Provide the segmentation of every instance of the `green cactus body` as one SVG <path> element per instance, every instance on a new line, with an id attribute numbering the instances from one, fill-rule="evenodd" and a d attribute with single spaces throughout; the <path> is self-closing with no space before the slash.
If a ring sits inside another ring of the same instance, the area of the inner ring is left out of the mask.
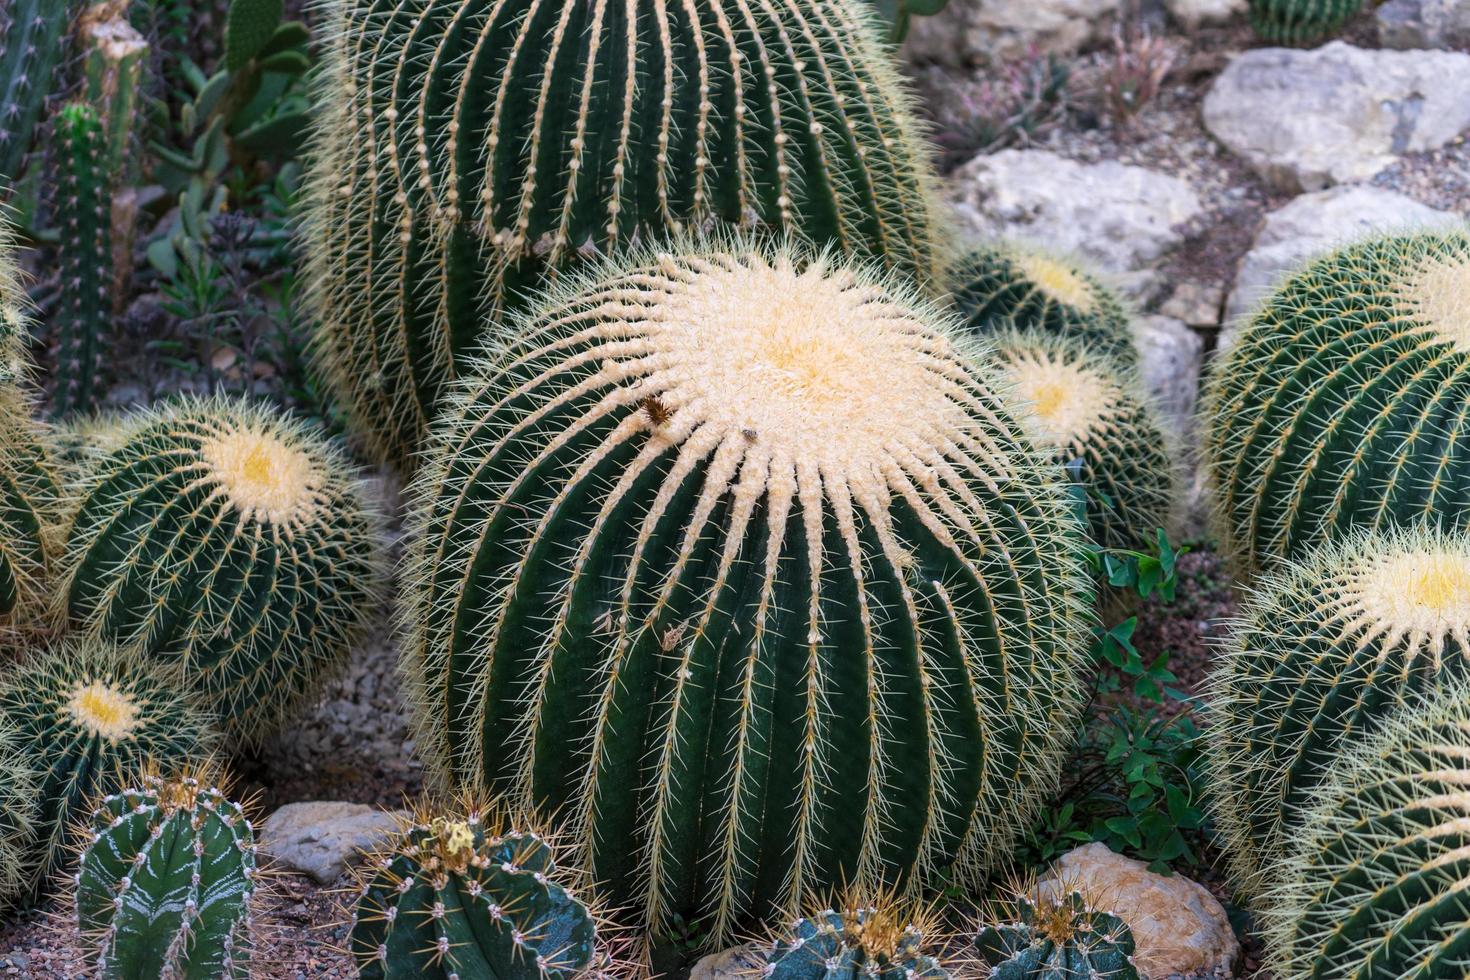
<path id="1" fill-rule="evenodd" d="M 507 329 L 449 407 L 415 491 L 403 671 L 413 681 L 419 744 L 450 781 L 486 785 L 523 805 L 554 812 L 613 902 L 663 929 L 677 916 L 719 941 L 752 916 L 789 915 L 839 884 L 924 883 L 949 865 L 962 879 L 1005 849 L 1055 775 L 1078 704 L 1078 660 L 1090 594 L 1061 474 L 1037 455 L 958 329 L 913 292 L 832 259 L 711 245 L 614 261 L 556 290 Z"/>
<path id="2" fill-rule="evenodd" d="M 994 354 L 1003 374 L 1012 386 L 1019 409 L 1036 443 L 1051 453 L 1088 491 L 1087 510 L 1092 537 L 1098 545 L 1116 549 L 1148 548 L 1155 539 L 1157 529 L 1170 527 L 1175 483 L 1170 443 L 1131 368 L 1103 354 L 1093 352 L 1081 342 L 1033 330 L 1003 332 L 996 335 Z"/>
<path id="3" fill-rule="evenodd" d="M 1018 328 L 1078 339 L 1091 350 L 1107 353 L 1129 365 L 1139 360 L 1128 312 L 1116 294 L 1092 276 L 1071 264 L 1036 251 L 1010 245 L 995 245 L 972 250 L 950 267 L 947 278 L 953 301 L 971 330 L 984 334 Z"/>
<path id="4" fill-rule="evenodd" d="M 1375 736 L 1345 751 L 1332 765 L 1288 851 L 1276 856 L 1270 877 L 1275 882 L 1262 911 L 1268 973 L 1282 980 L 1351 980 L 1464 977 L 1470 960 L 1470 906 L 1465 891 L 1470 864 L 1470 688 L 1461 682 L 1411 704 Z"/>
<path id="5" fill-rule="evenodd" d="M 136 785 L 104 798 L 93 813 L 76 872 L 76 918 L 97 975 L 105 979 L 170 977 L 218 980 L 249 977 L 252 900 L 257 889 L 254 830 L 240 806 L 198 776 L 184 776 L 167 780 L 151 775 Z"/>
<path id="6" fill-rule="evenodd" d="M 924 928 L 915 923 L 899 923 L 890 913 L 876 905 L 826 910 L 795 920 L 784 934 L 774 940 L 764 954 L 765 963 L 761 975 L 772 980 L 945 980 L 951 975 L 937 958 L 925 952 Z"/>
<path id="7" fill-rule="evenodd" d="M 132 419 L 89 461 L 64 543 L 61 598 L 72 627 L 165 663 L 178 663 L 231 735 L 252 743 L 280 728 L 341 665 L 378 610 L 382 573 L 378 523 L 345 459 L 323 436 L 263 405 L 218 398 L 172 402 Z"/>
<path id="8" fill-rule="evenodd" d="M 1470 675 L 1470 537 L 1427 530 L 1357 533 L 1344 542 L 1327 544 L 1300 561 L 1285 564 L 1259 581 L 1233 624 L 1210 684 L 1211 736 L 1206 742 L 1216 823 L 1225 841 L 1235 882 L 1248 890 L 1259 890 L 1261 870 L 1302 831 L 1302 809 L 1334 759 L 1414 696 Z"/>
<path id="9" fill-rule="evenodd" d="M 584 882 L 558 865 L 553 849 L 536 833 L 502 829 L 473 806 L 462 813 L 416 816 L 390 846 L 372 857 L 361 875 L 362 892 L 353 918 L 350 946 L 364 980 L 441 980 L 495 977 L 504 980 L 565 980 L 590 974 L 598 961 L 596 916 L 577 892 Z"/>
<path id="10" fill-rule="evenodd" d="M 1370 240 L 1311 263 L 1268 299 L 1212 373 L 1204 401 L 1207 461 L 1215 496 L 1217 535 L 1240 570 L 1250 574 L 1280 559 L 1300 556 L 1321 541 L 1342 536 L 1349 528 L 1409 525 L 1426 520 L 1449 528 L 1470 525 L 1470 323 L 1463 314 L 1463 298 L 1470 290 L 1470 237 L 1450 232 Z"/>
<path id="11" fill-rule="evenodd" d="M 144 662 L 112 647 L 74 640 L 33 656 L 11 670 L 0 684 L 0 717 L 20 730 L 25 753 L 41 774 L 38 788 L 40 841 L 35 882 L 38 888 L 62 860 L 71 823 L 83 817 L 90 799 L 122 790 L 146 765 L 175 766 L 209 755 L 217 741 L 208 714 L 183 689 L 175 672 Z"/>
<path id="12" fill-rule="evenodd" d="M 56 72 L 65 52 L 69 22 L 78 4 L 73 0 L 0 0 L 0 94 L 0 183 L 11 187 L 19 177 L 36 138 L 35 133 Z"/>
<path id="13" fill-rule="evenodd" d="M 1129 926 L 1118 916 L 1092 908 L 1080 893 L 1073 891 L 1062 897 L 1041 896 L 1023 897 L 1016 902 L 1015 922 L 982 928 L 975 942 L 980 961 L 989 968 L 989 980 L 1073 980 L 1084 977 L 1099 980 L 1138 980 L 1139 974 L 1131 959 L 1136 946 Z"/>
<path id="14" fill-rule="evenodd" d="M 1353 16 L 1363 9 L 1362 0 L 1251 0 L 1249 14 L 1250 23 L 1258 36 L 1267 41 L 1278 44 L 1298 44 L 1316 41 L 1336 32 Z"/>
<path id="15" fill-rule="evenodd" d="M 91 410 L 100 395 L 103 352 L 110 340 L 113 312 L 113 256 L 110 200 L 112 185 L 106 170 L 106 136 L 100 116 L 86 103 L 71 103 L 61 110 L 55 122 L 59 153 L 58 167 L 57 222 L 63 240 L 59 251 L 63 266 L 56 318 L 57 356 L 54 413 L 58 416 Z"/>
<path id="16" fill-rule="evenodd" d="M 28 751 L 24 735 L 18 726 L 7 717 L 0 716 L 0 911 L 25 895 L 33 881 L 37 849 L 38 792 L 41 780 L 37 762 Z"/>
<path id="17" fill-rule="evenodd" d="M 583 259 L 674 235 L 722 226 L 761 227 L 867 257 L 924 283 L 937 278 L 936 211 L 927 152 L 866 0 L 821 0 L 754 6 L 735 0 L 638 0 L 629 4 L 472 0 L 333 0 L 327 33 L 332 35 L 315 143 L 309 253 L 325 371 L 359 431 L 379 458 L 405 468 L 449 382 L 474 350 L 485 323 L 497 321 L 542 279 Z"/>

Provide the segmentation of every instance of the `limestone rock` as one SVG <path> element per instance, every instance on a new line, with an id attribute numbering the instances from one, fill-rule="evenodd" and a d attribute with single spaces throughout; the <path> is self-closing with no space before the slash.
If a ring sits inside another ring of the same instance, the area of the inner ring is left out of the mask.
<path id="1" fill-rule="evenodd" d="M 1017 58 L 1034 49 L 1044 53 L 1070 54 L 1098 36 L 1106 36 L 1103 28 L 1120 9 L 1122 0 L 953 0 L 937 16 L 913 18 L 904 47 L 905 56 L 915 63 L 934 63 L 950 67 L 966 67 Z"/>
<path id="2" fill-rule="evenodd" d="M 1205 24 L 1223 23 L 1244 14 L 1248 5 L 1247 0 L 1165 0 L 1165 5 L 1171 17 L 1187 29 L 1193 29 Z"/>
<path id="3" fill-rule="evenodd" d="M 1441 147 L 1470 126 L 1470 55 L 1451 52 L 1363 50 L 1338 41 L 1313 50 L 1262 48 L 1240 53 L 1216 80 L 1202 105 L 1205 126 L 1221 143 L 1248 162 L 1270 185 L 1287 192 L 1319 190 L 1332 184 L 1366 180 L 1393 163 L 1397 154 Z"/>
<path id="4" fill-rule="evenodd" d="M 1385 48 L 1402 49 L 1470 49 L 1470 0 L 1386 0 L 1375 13 L 1380 45 Z"/>
<path id="5" fill-rule="evenodd" d="M 262 849 L 280 868 L 308 875 L 323 885 L 334 883 L 361 852 L 371 850 L 385 841 L 398 827 L 398 816 L 374 807 L 344 802 L 303 802 L 284 805 L 266 819 L 262 833 Z"/>
<path id="6" fill-rule="evenodd" d="M 741 945 L 723 951 L 705 956 L 696 963 L 689 975 L 689 980 L 746 980 L 760 976 L 761 958 L 750 945 Z"/>

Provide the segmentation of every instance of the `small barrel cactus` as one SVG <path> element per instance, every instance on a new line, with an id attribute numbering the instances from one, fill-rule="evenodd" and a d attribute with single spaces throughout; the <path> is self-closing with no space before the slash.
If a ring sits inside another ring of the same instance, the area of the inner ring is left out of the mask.
<path id="1" fill-rule="evenodd" d="M 113 321 L 114 285 L 111 208 L 113 182 L 105 167 L 107 147 L 103 120 L 92 106 L 77 101 L 62 108 L 55 122 L 57 141 L 57 221 L 62 240 L 62 273 L 56 317 L 57 351 L 54 415 L 61 416 L 90 410 L 99 398 L 104 351 L 110 342 Z"/>
<path id="2" fill-rule="evenodd" d="M 915 294 L 871 272 L 785 250 L 706 245 L 624 257 L 561 287 L 506 329 L 449 406 L 415 490 L 403 670 L 412 681 L 420 746 L 452 784 L 485 784 L 523 806 L 554 812 L 613 902 L 662 929 L 678 918 L 719 941 L 756 916 L 790 915 L 837 884 L 923 883 L 951 864 L 962 877 L 1005 851 L 1033 804 L 1054 780 L 1079 701 L 1079 652 L 1090 594 L 1080 550 L 1082 536 L 1058 469 L 1038 456 L 999 392 L 1003 384 L 964 346 L 963 331 Z"/>
<path id="3" fill-rule="evenodd" d="M 342 455 L 319 433 L 264 406 L 224 399 L 176 401 L 133 418 L 88 462 L 64 545 L 61 598 L 72 627 L 162 662 L 177 663 L 231 735 L 252 743 L 274 731 L 312 698 L 345 658 L 378 610 L 382 567 L 377 520 Z"/>
<path id="4" fill-rule="evenodd" d="M 7 717 L 0 715 L 0 910 L 26 895 L 34 879 L 37 848 L 38 793 L 41 781 L 41 772 L 37 761 L 28 750 L 24 735 L 18 726 Z"/>
<path id="5" fill-rule="evenodd" d="M 590 904 L 590 881 L 567 869 L 545 835 L 515 827 L 504 815 L 478 801 L 462 800 L 448 805 L 423 805 L 387 846 L 371 856 L 359 874 L 361 891 L 351 927 L 350 946 L 364 980 L 451 980 L 456 977 L 496 977 L 505 980 L 563 980 L 600 973 L 604 963 L 598 942 L 599 913 Z"/>
<path id="6" fill-rule="evenodd" d="M 760 975 L 773 980 L 947 980 L 951 973 L 928 949 L 935 932 L 923 912 L 886 894 L 869 902 L 849 898 L 837 908 L 829 907 L 795 920 L 762 950 L 763 966 Z"/>
<path id="7" fill-rule="evenodd" d="M 839 249 L 926 282 L 938 278 L 937 218 L 927 151 L 867 0 L 817 0 L 753 7 L 741 0 L 638 0 L 615 8 L 582 0 L 432 0 L 409 7 L 334 0 L 323 11 L 328 36 L 308 220 L 311 272 L 325 373 L 364 441 L 385 461 L 406 468 L 448 384 L 464 367 L 483 329 L 546 277 L 593 255 L 615 253 L 630 245 L 720 226 L 761 227 Z"/>
<path id="8" fill-rule="evenodd" d="M 0 719 L 20 730 L 25 755 L 41 772 L 37 793 L 40 842 L 34 883 L 39 887 L 62 860 L 70 825 L 84 816 L 90 799 L 121 790 L 151 763 L 167 767 L 210 755 L 218 742 L 209 715 L 187 691 L 176 671 L 135 658 L 113 647 L 86 640 L 71 639 L 12 668 L 0 682 Z"/>
<path id="9" fill-rule="evenodd" d="M 255 832 L 241 807 L 227 798 L 206 772 L 164 779 L 153 774 L 99 802 L 84 836 L 76 879 L 75 905 L 78 924 L 97 976 L 111 978 L 195 977 L 222 980 L 248 977 L 252 948 L 252 903 L 257 887 Z"/>
<path id="10" fill-rule="evenodd" d="M 1094 542 L 1105 548 L 1124 549 L 1148 548 L 1158 529 L 1170 527 L 1175 490 L 1174 465 L 1169 442 L 1132 368 L 1075 340 L 1031 330 L 1005 331 L 996 335 L 994 353 L 1003 375 L 1011 383 L 1018 408 L 1033 438 L 1085 488 L 1090 529 Z"/>
<path id="11" fill-rule="evenodd" d="M 1287 563 L 1260 579 L 1232 624 L 1210 684 L 1211 736 L 1205 740 L 1215 815 L 1236 882 L 1248 891 L 1260 888 L 1259 874 L 1302 830 L 1302 808 L 1334 759 L 1415 695 L 1460 678 L 1470 679 L 1470 535 L 1421 529 L 1360 532 L 1341 542 L 1328 543 L 1301 560 Z"/>
<path id="12" fill-rule="evenodd" d="M 1000 243 L 974 249 L 955 262 L 946 276 L 953 301 L 971 329 L 983 334 L 1017 327 L 1077 339 L 1094 351 L 1103 352 L 1131 365 L 1139 359 L 1128 313 L 1120 298 L 1113 291 L 1076 265 L 1028 248 Z"/>
<path id="13" fill-rule="evenodd" d="M 0 0 L 0 187 L 11 186 L 20 176 L 32 147 L 47 97 L 51 92 L 56 72 L 65 57 L 70 20 L 81 4 L 79 0 Z"/>
<path id="14" fill-rule="evenodd" d="M 1268 974 L 1281 980 L 1464 977 L 1470 960 L 1470 929 L 1465 884 L 1470 878 L 1470 823 L 1466 788 L 1470 781 L 1470 687 L 1460 682 L 1425 700 L 1412 702 L 1373 737 L 1344 751 L 1332 764 L 1325 780 L 1315 793 L 1295 838 L 1275 860 L 1262 913 Z"/>
<path id="15" fill-rule="evenodd" d="M 1253 573 L 1280 559 L 1301 555 L 1323 540 L 1342 536 L 1348 528 L 1414 524 L 1425 520 L 1447 527 L 1470 526 L 1470 324 L 1462 305 L 1470 287 L 1470 237 L 1460 233 L 1430 233 L 1370 240 L 1315 261 L 1287 281 L 1256 313 L 1226 356 L 1217 361 L 1203 402 L 1209 475 L 1214 486 L 1218 537 L 1242 572 Z"/>
<path id="16" fill-rule="evenodd" d="M 1138 980 L 1139 974 L 1132 960 L 1136 945 L 1129 925 L 1115 914 L 1101 911 L 1079 891 L 1063 888 L 1055 893 L 1023 893 L 1014 903 L 1009 923 L 983 926 L 975 940 L 979 961 L 989 968 L 989 980 L 1075 980 L 1082 977 L 1098 980 Z"/>
<path id="17" fill-rule="evenodd" d="M 1334 33 L 1363 8 L 1362 0 L 1250 0 L 1249 20 L 1257 35 L 1269 42 L 1279 44 L 1298 44 L 1316 41 Z"/>

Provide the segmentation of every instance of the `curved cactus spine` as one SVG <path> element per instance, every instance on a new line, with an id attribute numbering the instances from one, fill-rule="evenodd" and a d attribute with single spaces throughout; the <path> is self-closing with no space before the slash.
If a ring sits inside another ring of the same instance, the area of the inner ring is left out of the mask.
<path id="1" fill-rule="evenodd" d="M 412 5 L 392 0 L 334 0 L 328 14 L 330 46 L 317 132 L 309 219 L 311 268 L 325 373 L 372 451 L 404 468 L 449 383 L 474 351 L 484 323 L 496 321 L 541 279 L 592 255 L 715 226 L 764 227 L 861 256 L 926 282 L 938 278 L 937 220 L 928 155 L 871 9 L 862 0 L 824 0 L 756 7 L 737 0 L 640 0 L 618 7 L 578 0 L 440 0 Z"/>
<path id="2" fill-rule="evenodd" d="M 764 964 L 759 975 L 772 980 L 946 980 L 951 975 L 941 960 L 928 951 L 935 937 L 934 925 L 925 911 L 885 893 L 868 902 L 852 893 L 837 907 L 830 906 L 793 921 L 776 935 L 762 953 Z"/>
<path id="3" fill-rule="evenodd" d="M 1114 291 L 1076 265 L 1025 247 L 1009 244 L 995 244 L 971 250 L 952 265 L 947 274 L 947 282 L 955 305 L 971 329 L 982 334 L 1019 328 L 1078 339 L 1090 350 L 1102 352 L 1131 365 L 1139 358 L 1127 309 Z"/>
<path id="4" fill-rule="evenodd" d="M 1118 549 L 1146 548 L 1154 541 L 1157 528 L 1170 528 L 1175 491 L 1175 469 L 1170 444 L 1132 369 L 1076 340 L 1032 331 L 1004 331 L 996 335 L 994 353 L 1001 371 L 1012 386 L 1024 422 L 1039 446 L 1052 454 L 1087 491 L 1087 511 L 1093 540 L 1102 547 Z"/>
<path id="5" fill-rule="evenodd" d="M 1449 528 L 1470 525 L 1470 321 L 1463 315 L 1463 298 L 1470 289 L 1470 237 L 1452 232 L 1370 240 L 1315 261 L 1285 283 L 1259 310 L 1228 354 L 1215 365 L 1204 399 L 1207 462 L 1215 493 L 1217 532 L 1224 548 L 1243 572 L 1251 573 L 1357 527 L 1406 526 L 1426 520 Z"/>
<path id="6" fill-rule="evenodd" d="M 1470 536 L 1418 529 L 1356 534 L 1344 541 L 1328 544 L 1260 579 L 1232 625 L 1210 684 L 1211 737 L 1206 741 L 1215 816 L 1238 885 L 1258 891 L 1262 869 L 1302 831 L 1302 808 L 1332 762 L 1350 744 L 1377 729 L 1392 712 L 1419 693 L 1470 675 Z"/>
<path id="7" fill-rule="evenodd" d="M 150 774 L 134 785 L 103 798 L 94 811 L 80 853 L 75 900 L 78 924 L 98 977 L 176 977 L 248 978 L 252 946 L 252 903 L 257 887 L 255 831 L 240 805 L 229 800 L 205 772 L 166 779 Z"/>
<path id="8" fill-rule="evenodd" d="M 112 647 L 71 639 L 14 667 L 0 683 L 0 716 L 21 731 L 25 755 L 42 773 L 38 790 L 40 840 L 36 887 L 61 863 L 68 827 L 85 813 L 85 805 L 97 796 L 120 791 L 150 763 L 173 767 L 210 754 L 217 742 L 211 719 L 195 699 L 183 689 L 176 672 L 140 660 Z"/>
<path id="9" fill-rule="evenodd" d="M 24 735 L 15 723 L 0 714 L 0 911 L 25 895 L 33 881 L 36 867 L 38 799 L 41 773 L 25 742 Z"/>
<path id="10" fill-rule="evenodd" d="M 273 732 L 313 697 L 341 664 L 378 611 L 383 572 L 378 521 L 345 459 L 321 434 L 262 405 L 217 398 L 177 401 L 135 417 L 89 462 L 65 541 L 59 600 L 72 627 L 162 662 L 177 662 L 231 735 L 251 743 Z"/>
<path id="11" fill-rule="evenodd" d="M 1273 884 L 1262 909 L 1269 972 L 1282 980 L 1316 980 L 1320 978 L 1429 977 L 1463 976 L 1470 954 L 1464 887 L 1470 868 L 1470 687 L 1461 682 L 1447 687 L 1431 698 L 1415 699 L 1374 737 L 1350 748 L 1335 760 L 1324 783 L 1316 790 L 1292 847 L 1277 859 L 1269 877 Z"/>
<path id="12" fill-rule="evenodd" d="M 1078 891 L 1066 890 L 1058 894 L 1021 894 L 1015 901 L 1010 923 L 984 926 L 975 938 L 979 961 L 988 967 L 990 980 L 1068 980 L 1085 977 L 1101 980 L 1138 980 L 1139 974 L 1132 961 L 1136 943 L 1126 922 L 1114 914 L 1098 910 Z"/>
<path id="13" fill-rule="evenodd" d="M 61 109 L 55 122 L 60 170 L 57 219 L 62 238 L 62 270 L 56 324 L 58 346 L 53 414 L 60 416 L 90 410 L 99 398 L 103 353 L 111 333 L 114 277 L 111 211 L 111 182 L 105 168 L 106 138 L 102 122 L 95 110 L 85 103 L 72 103 Z"/>
<path id="14" fill-rule="evenodd" d="M 0 185 L 13 186 L 35 141 L 35 133 L 57 69 L 65 52 L 69 22 L 78 5 L 74 0 L 0 0 L 0 114 Z"/>
<path id="15" fill-rule="evenodd" d="M 1249 17 L 1253 29 L 1264 40 L 1278 44 L 1296 44 L 1316 41 L 1334 33 L 1363 8 L 1362 0 L 1250 0 Z"/>
<path id="16" fill-rule="evenodd" d="M 361 892 L 352 922 L 350 946 L 364 980 L 447 980 L 454 977 L 497 977 L 506 980 L 561 980 L 602 974 L 607 964 L 599 944 L 600 910 L 593 904 L 586 876 L 569 870 L 549 838 L 472 797 L 450 803 L 421 805 L 390 843 L 370 857 L 358 875 Z"/>
<path id="17" fill-rule="evenodd" d="M 911 291 L 832 259 L 734 246 L 698 246 L 611 262 L 554 291 L 510 326 L 453 399 L 414 492 L 403 673 L 413 681 L 419 742 L 441 774 L 557 813 L 593 874 L 656 929 L 676 915 L 724 939 L 748 918 L 795 910 L 843 880 L 864 888 L 884 879 L 916 888 L 951 863 L 962 879 L 1005 850 L 1020 820 L 1054 778 L 1078 701 L 1078 662 L 1089 595 L 1076 524 L 1058 471 L 1039 457 L 955 326 Z"/>

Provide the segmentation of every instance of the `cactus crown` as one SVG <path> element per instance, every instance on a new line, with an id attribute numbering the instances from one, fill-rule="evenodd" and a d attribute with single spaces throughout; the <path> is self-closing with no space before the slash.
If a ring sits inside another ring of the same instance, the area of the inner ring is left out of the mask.
<path id="1" fill-rule="evenodd" d="M 950 974 L 941 961 L 929 952 L 937 935 L 937 919 L 931 910 L 902 899 L 888 889 L 869 896 L 851 889 L 841 902 L 815 909 L 772 937 L 759 975 L 777 980 L 840 980 L 845 977 L 884 980 L 944 980 Z"/>
<path id="2" fill-rule="evenodd" d="M 979 961 L 989 969 L 987 976 L 993 980 L 1065 980 L 1081 976 L 1110 980 L 1138 980 L 1139 974 L 1132 960 L 1136 945 L 1130 928 L 1120 916 L 1099 909 L 1099 903 L 1083 890 L 1064 881 L 1017 889 L 1013 900 L 998 909 L 1004 924 L 982 926 L 975 940 Z"/>

